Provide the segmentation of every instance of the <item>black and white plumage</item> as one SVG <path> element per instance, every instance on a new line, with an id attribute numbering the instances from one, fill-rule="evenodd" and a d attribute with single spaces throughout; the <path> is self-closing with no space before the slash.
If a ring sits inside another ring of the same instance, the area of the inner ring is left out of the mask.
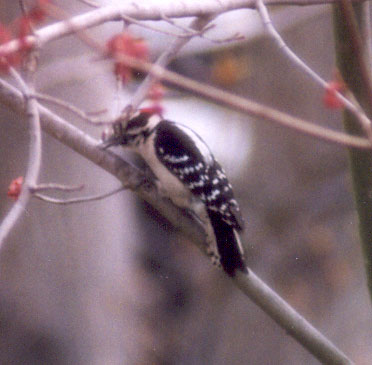
<path id="1" fill-rule="evenodd" d="M 201 220 L 205 227 L 207 235 L 207 252 L 211 257 L 214 263 L 221 266 L 230 276 L 234 276 L 236 269 L 247 272 L 243 254 L 243 250 L 239 238 L 238 232 L 244 228 L 238 204 L 234 197 L 232 187 L 227 178 L 224 171 L 202 139 L 194 132 L 186 126 L 163 119 L 158 115 L 147 111 L 138 111 L 125 127 L 115 129 L 114 134 L 103 143 L 107 146 L 118 145 L 129 148 L 140 155 L 145 161 L 153 172 L 157 179 L 159 188 L 164 195 L 172 200 L 175 205 L 189 210 Z"/>

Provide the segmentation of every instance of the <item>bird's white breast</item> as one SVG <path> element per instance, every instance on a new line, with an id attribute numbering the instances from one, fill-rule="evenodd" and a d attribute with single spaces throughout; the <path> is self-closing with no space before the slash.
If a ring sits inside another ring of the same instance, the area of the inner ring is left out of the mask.
<path id="1" fill-rule="evenodd" d="M 136 152 L 140 154 L 160 182 L 160 188 L 162 193 L 173 201 L 175 205 L 185 208 L 189 208 L 192 203 L 193 198 L 190 190 L 186 188 L 182 182 L 175 176 L 158 160 L 153 141 L 155 134 L 152 134 L 147 142 L 137 147 Z"/>

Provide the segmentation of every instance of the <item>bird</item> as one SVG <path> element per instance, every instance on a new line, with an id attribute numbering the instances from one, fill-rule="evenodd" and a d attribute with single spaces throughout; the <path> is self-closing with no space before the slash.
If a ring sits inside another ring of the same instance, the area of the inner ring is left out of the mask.
<path id="1" fill-rule="evenodd" d="M 190 212 L 195 218 L 201 222 L 206 234 L 206 252 L 216 266 L 221 267 L 230 277 L 234 277 L 237 270 L 247 273 L 243 247 L 240 240 L 239 233 L 244 227 L 241 211 L 235 198 L 233 190 L 224 170 L 215 158 L 210 149 L 200 136 L 187 126 L 165 119 L 158 113 L 150 109 L 139 109 L 126 124 L 117 124 L 103 140 L 102 147 L 107 148 L 113 146 L 120 146 L 136 153 L 146 162 L 156 179 L 155 183 L 159 191 L 164 197 L 168 198 L 177 206 Z"/>

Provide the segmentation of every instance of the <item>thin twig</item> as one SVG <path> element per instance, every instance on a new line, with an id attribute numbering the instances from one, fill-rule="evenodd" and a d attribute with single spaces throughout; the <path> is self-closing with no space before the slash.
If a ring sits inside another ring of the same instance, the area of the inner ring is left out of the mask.
<path id="1" fill-rule="evenodd" d="M 183 30 L 185 35 L 189 33 L 193 35 L 207 40 L 211 42 L 219 44 L 224 43 L 235 41 L 241 41 L 245 39 L 245 37 L 239 33 L 236 33 L 232 36 L 231 36 L 224 38 L 218 39 L 214 39 L 205 35 L 206 32 L 213 28 L 215 28 L 215 24 L 211 24 L 207 26 L 200 31 L 197 31 L 189 27 L 186 27 L 180 24 L 179 24 L 174 20 L 170 18 L 163 14 L 162 15 L 162 19 L 171 25 L 179 29 Z"/>
<path id="2" fill-rule="evenodd" d="M 54 204 L 63 205 L 67 205 L 97 201 L 101 200 L 116 194 L 126 189 L 125 187 L 121 186 L 121 187 L 114 190 L 110 192 L 103 194 L 94 195 L 85 197 L 74 198 L 68 199 L 60 199 L 54 198 L 35 192 L 34 191 L 33 196 L 43 201 Z"/>
<path id="3" fill-rule="evenodd" d="M 175 33 L 171 32 L 143 23 L 143 21 L 139 21 L 131 17 L 127 16 L 123 14 L 121 18 L 130 24 L 134 24 L 146 29 L 170 36 L 180 38 L 186 38 L 186 37 L 199 35 L 202 33 L 197 34 L 194 32 Z"/>
<path id="4" fill-rule="evenodd" d="M 267 30 L 269 34 L 277 44 L 280 49 L 288 56 L 288 58 L 304 71 L 307 74 L 317 83 L 325 89 L 329 88 L 328 87 L 328 83 L 324 80 L 305 63 L 290 49 L 273 25 L 266 7 L 263 0 L 256 0 L 256 7 L 264 25 Z M 346 108 L 356 116 L 368 137 L 372 143 L 372 135 L 371 122 L 365 114 L 361 108 L 356 106 L 340 93 L 339 92 L 335 92 L 338 98 L 342 101 Z"/>
<path id="5" fill-rule="evenodd" d="M 55 183 L 48 183 L 44 184 L 39 184 L 37 185 L 38 186 L 30 187 L 30 189 L 33 194 L 38 193 L 45 191 L 55 190 L 59 191 L 68 192 L 73 192 L 80 191 L 84 188 L 84 184 L 73 186 L 69 186 L 61 184 Z"/>
<path id="6" fill-rule="evenodd" d="M 98 4 L 92 1 L 88 0 L 78 0 L 78 1 L 87 5 L 94 8 L 99 8 L 102 7 Z"/>
<path id="7" fill-rule="evenodd" d="M 161 20 L 162 20 L 184 32 L 184 34 L 188 34 L 189 33 L 196 36 L 200 34 L 200 29 L 199 31 L 191 27 L 187 27 L 177 23 L 177 22 L 167 16 L 163 13 L 161 13 Z M 215 27 L 215 24 L 208 24 L 210 25 L 204 27 L 203 30 L 203 32 L 205 32 Z"/>
<path id="8" fill-rule="evenodd" d="M 106 120 L 106 121 L 101 118 L 94 118 L 89 115 L 96 114 L 102 111 L 96 112 L 86 112 L 63 100 L 52 96 L 40 93 L 34 93 L 33 96 L 39 100 L 41 100 L 52 103 L 72 113 L 84 121 L 88 123 L 97 126 L 111 125 L 114 121 L 113 119 Z"/>
<path id="9" fill-rule="evenodd" d="M 225 38 L 215 39 L 207 36 L 203 34 L 201 37 L 213 43 L 219 44 L 232 42 L 243 41 L 247 38 L 238 32 L 230 36 L 229 36 Z"/>

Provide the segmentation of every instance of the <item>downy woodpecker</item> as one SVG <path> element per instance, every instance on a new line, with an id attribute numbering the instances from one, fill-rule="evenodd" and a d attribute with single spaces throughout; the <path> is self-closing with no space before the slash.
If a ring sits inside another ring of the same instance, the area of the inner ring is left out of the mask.
<path id="1" fill-rule="evenodd" d="M 238 204 L 234 197 L 232 187 L 227 178 L 224 171 L 200 136 L 184 125 L 165 120 L 153 112 L 140 110 L 129 121 L 125 126 L 116 126 L 113 133 L 104 142 L 105 147 L 116 145 L 131 149 L 142 157 L 157 178 L 157 185 L 160 192 L 177 206 L 191 211 L 202 223 L 205 229 L 207 237 L 207 253 L 211 258 L 213 263 L 223 268 L 228 275 L 234 276 L 237 269 L 247 272 L 242 245 L 237 232 L 243 229 L 243 222 Z"/>

